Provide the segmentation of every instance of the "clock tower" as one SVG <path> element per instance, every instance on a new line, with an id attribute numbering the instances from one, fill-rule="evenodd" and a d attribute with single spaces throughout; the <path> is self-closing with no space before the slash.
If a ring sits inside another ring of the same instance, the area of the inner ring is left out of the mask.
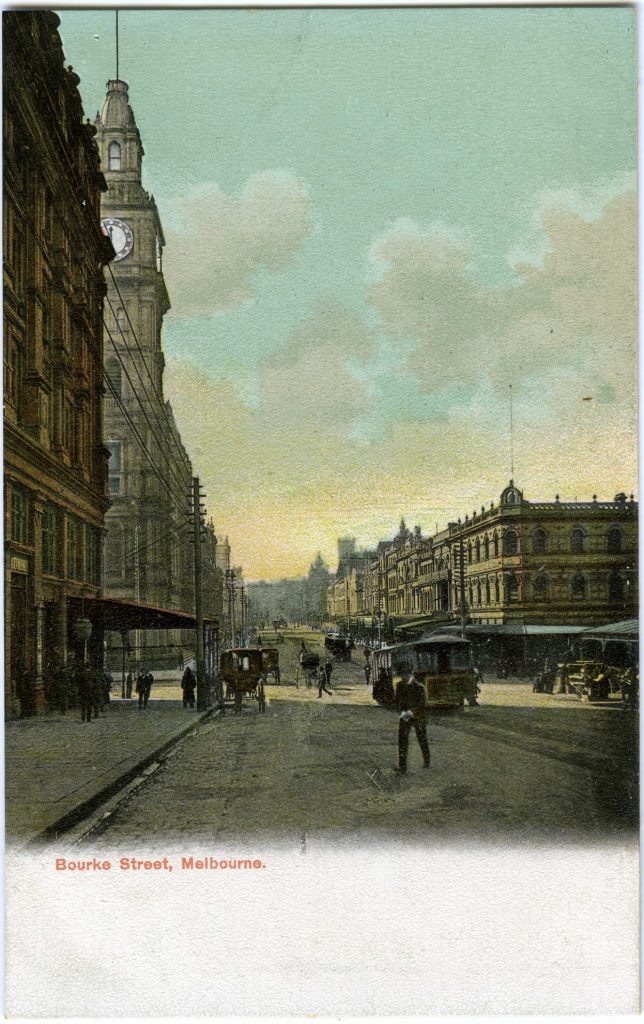
<path id="1" fill-rule="evenodd" d="M 193 469 L 180 440 L 169 403 L 163 395 L 162 321 L 170 306 L 162 269 L 162 256 L 165 243 L 159 214 L 153 197 L 143 189 L 141 176 L 144 151 L 139 131 L 129 102 L 127 82 L 117 79 L 108 82 L 104 105 L 95 122 L 102 167 L 108 187 L 101 204 L 101 218 L 116 253 L 112 273 L 107 274 L 108 293 L 105 308 L 105 364 L 110 383 L 105 401 L 105 440 L 110 451 L 109 470 L 110 509 L 106 518 L 105 591 L 109 596 L 190 611 L 194 601 L 190 568 L 192 555 L 183 529 Z M 150 631 L 140 635 L 138 646 L 145 648 L 133 655 L 132 662 L 160 663 L 157 655 L 168 638 Z"/>

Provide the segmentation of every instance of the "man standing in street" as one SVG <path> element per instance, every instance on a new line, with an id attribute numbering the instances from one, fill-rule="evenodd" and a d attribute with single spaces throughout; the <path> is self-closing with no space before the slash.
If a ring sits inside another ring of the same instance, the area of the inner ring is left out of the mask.
<path id="1" fill-rule="evenodd" d="M 409 737 L 412 725 L 415 731 L 423 757 L 424 767 L 429 769 L 430 763 L 430 753 L 427 735 L 427 717 L 425 693 L 424 688 L 412 672 L 407 682 L 401 678 L 396 687 L 395 696 L 396 707 L 400 713 L 398 737 L 399 764 L 397 769 L 399 774 L 406 774 Z"/>
<path id="2" fill-rule="evenodd" d="M 322 698 L 323 691 L 332 696 L 332 691 L 328 687 L 328 678 L 325 669 L 326 668 L 318 667 L 318 698 Z"/>
<path id="3" fill-rule="evenodd" d="M 330 682 L 333 669 L 332 659 L 328 656 L 325 661 L 324 667 L 323 671 L 324 671 L 325 680 L 327 688 L 330 688 Z"/>

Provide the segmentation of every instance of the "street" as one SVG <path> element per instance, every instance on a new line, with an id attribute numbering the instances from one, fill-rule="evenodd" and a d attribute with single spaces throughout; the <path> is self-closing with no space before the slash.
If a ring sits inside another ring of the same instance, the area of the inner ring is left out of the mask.
<path id="1" fill-rule="evenodd" d="M 431 716 L 428 729 L 432 758 L 431 770 L 424 771 L 414 735 L 410 742 L 409 774 L 401 779 L 394 771 L 397 761 L 397 713 L 376 705 L 364 681 L 362 648 L 354 650 L 352 663 L 335 663 L 331 683 L 334 695 L 318 698 L 317 687 L 307 688 L 297 672 L 300 640 L 320 645 L 321 636 L 291 628 L 280 648 L 282 686 L 268 685 L 266 714 L 258 714 L 256 702 L 245 701 L 243 714 L 211 719 L 175 747 L 168 759 L 86 836 L 84 843 L 100 837 L 105 844 L 185 837 L 224 840 L 259 836 L 304 845 L 308 835 L 366 834 L 404 838 L 431 834 L 433 838 L 542 840 L 608 838 L 637 828 L 637 716 L 616 702 L 605 705 L 583 704 L 573 697 L 533 693 L 530 682 L 485 682 L 479 707 Z M 180 689 L 166 685 L 156 699 L 180 699 Z"/>

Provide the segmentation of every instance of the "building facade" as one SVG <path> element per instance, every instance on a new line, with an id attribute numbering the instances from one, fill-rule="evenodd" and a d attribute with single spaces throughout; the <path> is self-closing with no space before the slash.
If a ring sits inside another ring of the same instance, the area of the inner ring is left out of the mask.
<path id="1" fill-rule="evenodd" d="M 497 502 L 449 523 L 446 529 L 424 538 L 419 527 L 410 532 L 402 521 L 398 534 L 390 542 L 381 542 L 374 556 L 359 571 L 363 582 L 349 586 L 349 580 L 339 579 L 329 590 L 329 601 L 335 616 L 383 614 L 393 622 L 425 617 L 439 621 L 464 618 L 474 624 L 594 625 L 637 616 L 638 504 L 621 492 L 613 501 L 561 502 L 528 501 L 512 480 Z"/>
<path id="2" fill-rule="evenodd" d="M 78 77 L 65 64 L 56 15 L 48 11 L 13 12 L 3 13 L 4 81 L 4 194 L 3 201 L 5 556 L 5 699 L 7 714 L 35 712 L 43 705 L 50 673 L 73 652 L 85 653 L 73 625 L 84 616 L 84 600 L 101 596 L 102 544 L 107 498 L 107 459 L 102 424 L 104 266 L 115 254 L 100 224 L 100 198 L 107 185 L 100 169 L 95 128 L 84 120 Z M 100 650 L 101 638 L 95 635 L 90 642 Z"/>
<path id="3" fill-rule="evenodd" d="M 104 106 L 96 118 L 97 139 L 108 188 L 101 205 L 103 222 L 117 253 L 108 280 L 105 326 L 105 362 L 109 379 L 105 405 L 105 438 L 109 452 L 109 494 L 111 505 L 107 517 L 105 591 L 110 596 L 170 609 L 194 611 L 194 557 L 190 519 L 193 469 L 175 422 L 172 409 L 164 394 L 163 318 L 171 306 L 161 266 L 165 241 L 156 202 L 142 187 L 143 145 L 129 101 L 127 84 L 119 79 L 108 82 Z M 138 633 L 132 660 L 157 664 L 175 661 L 177 647 L 186 653 L 195 645 L 193 635 L 155 629 Z"/>

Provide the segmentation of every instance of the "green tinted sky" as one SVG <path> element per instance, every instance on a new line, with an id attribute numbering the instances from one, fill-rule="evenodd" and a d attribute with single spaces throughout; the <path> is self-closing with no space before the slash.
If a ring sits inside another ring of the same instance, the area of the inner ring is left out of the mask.
<path id="1" fill-rule="evenodd" d="M 214 182 L 226 195 L 237 196 L 250 176 L 263 171 L 289 171 L 308 191 L 314 228 L 293 250 L 292 259 L 272 273 L 259 264 L 252 277 L 252 296 L 239 304 L 195 311 L 186 304 L 176 246 L 165 253 L 173 309 L 166 322 L 166 351 L 216 378 L 241 382 L 247 403 L 261 403 L 260 367 L 320 305 L 338 304 L 355 312 L 372 332 L 376 347 L 365 365 L 353 358 L 352 371 L 358 381 L 367 382 L 373 400 L 348 425 L 349 436 L 376 442 L 409 414 L 410 395 L 418 421 L 448 414 L 454 403 L 454 387 L 427 391 L 411 372 L 392 374 L 401 344 L 415 345 L 413 334 L 393 342 L 367 300 L 375 269 L 368 255 L 376 240 L 401 218 L 420 226 L 441 225 L 453 236 L 466 238 L 471 257 L 465 274 L 479 285 L 502 288 L 516 279 L 509 254 L 540 254 L 545 236 L 535 211 L 550 192 L 569 192 L 573 207 L 598 215 L 597 196 L 618 191 L 635 167 L 635 14 L 630 8 L 567 8 L 525 9 L 120 11 L 120 76 L 129 82 L 131 102 L 145 146 L 144 184 L 155 196 L 167 234 L 181 225 L 180 199 Z M 79 72 L 86 113 L 92 117 L 103 102 L 106 81 L 114 76 L 114 11 L 70 10 L 61 13 L 61 29 L 67 61 Z"/>

